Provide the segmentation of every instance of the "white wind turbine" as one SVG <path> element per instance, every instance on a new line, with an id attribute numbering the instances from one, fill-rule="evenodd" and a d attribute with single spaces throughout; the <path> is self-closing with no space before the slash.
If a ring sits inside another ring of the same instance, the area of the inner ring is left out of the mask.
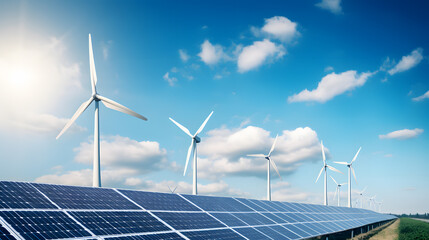
<path id="1" fill-rule="evenodd" d="M 327 168 L 329 168 L 331 170 L 338 172 L 342 174 L 340 171 L 330 166 L 326 163 L 326 159 L 324 150 L 323 141 L 321 141 L 321 147 L 322 151 L 323 163 L 324 164 L 320 171 L 318 176 L 315 182 L 317 183 L 318 179 L 319 179 L 323 171 L 324 171 L 324 205 L 328 205 L 327 185 Z"/>
<path id="2" fill-rule="evenodd" d="M 279 135 L 277 135 L 271 148 L 268 154 L 267 155 L 261 154 L 252 154 L 246 155 L 250 157 L 254 157 L 265 158 L 267 161 L 267 200 L 270 201 L 271 201 L 271 194 L 270 167 L 272 163 L 272 165 L 279 176 L 281 180 L 282 179 L 280 175 L 279 171 L 274 161 L 274 160 L 271 159 L 271 155 L 275 147 L 278 136 Z"/>
<path id="3" fill-rule="evenodd" d="M 94 139 L 94 147 L 93 170 L 93 187 L 101 187 L 100 160 L 99 128 L 99 102 L 101 101 L 105 106 L 114 110 L 122 112 L 141 119 L 146 120 L 148 119 L 139 114 L 116 102 L 98 94 L 96 89 L 97 79 L 92 46 L 91 36 L 89 33 L 89 51 L 90 71 L 91 79 L 92 93 L 91 97 L 80 106 L 70 120 L 61 131 L 56 138 L 57 140 L 74 122 L 89 106 L 94 100 L 95 104 Z"/>
<path id="4" fill-rule="evenodd" d="M 367 185 L 362 191 L 358 193 L 360 197 L 361 203 L 360 209 L 361 208 L 363 208 L 363 194 L 367 188 Z"/>
<path id="5" fill-rule="evenodd" d="M 352 171 L 355 180 L 357 183 L 357 181 L 356 177 L 355 172 L 352 166 L 353 163 L 356 159 L 361 149 L 361 146 L 350 163 L 344 162 L 336 162 L 334 163 L 340 164 L 347 165 L 348 169 L 348 207 L 352 208 L 351 201 L 351 173 Z"/>
<path id="6" fill-rule="evenodd" d="M 186 162 L 184 170 L 184 177 L 186 174 L 187 168 L 191 154 L 192 151 L 193 153 L 193 195 L 197 195 L 197 143 L 201 143 L 201 138 L 198 137 L 198 135 L 203 129 L 213 113 L 213 110 L 194 135 L 191 135 L 190 131 L 185 127 L 180 124 L 171 118 L 168 118 L 176 125 L 189 136 L 192 138 L 190 147 L 189 147 L 187 155 Z"/>
<path id="7" fill-rule="evenodd" d="M 341 186 L 345 185 L 348 183 L 344 183 L 338 184 L 332 176 L 330 176 L 337 186 L 336 189 L 333 199 L 335 199 L 335 198 L 338 193 L 338 206 L 340 206 L 340 190 Z"/>
<path id="8" fill-rule="evenodd" d="M 376 206 L 375 201 L 376 195 L 373 195 L 375 196 L 369 198 L 370 208 L 372 210 L 376 211 Z"/>

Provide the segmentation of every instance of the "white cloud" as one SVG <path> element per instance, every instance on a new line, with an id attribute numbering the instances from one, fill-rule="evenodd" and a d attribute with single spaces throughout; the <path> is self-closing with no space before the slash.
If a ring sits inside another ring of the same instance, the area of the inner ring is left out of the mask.
<path id="1" fill-rule="evenodd" d="M 180 58 L 183 62 L 187 62 L 188 61 L 190 57 L 185 50 L 181 49 L 179 49 L 179 54 Z"/>
<path id="2" fill-rule="evenodd" d="M 239 175 L 265 177 L 266 171 L 266 160 L 262 159 L 245 157 L 247 154 L 262 153 L 267 154 L 275 138 L 270 138 L 270 134 L 267 130 L 254 126 L 248 126 L 244 128 L 229 129 L 225 128 L 215 129 L 208 132 L 208 137 L 203 140 L 199 148 L 199 156 L 204 156 L 199 158 L 199 176 L 203 178 L 212 179 L 216 179 L 226 175 Z M 276 149 L 273 153 L 273 158 L 282 174 L 289 173 L 295 170 L 302 162 L 314 160 L 320 157 L 320 145 L 315 131 L 308 127 L 291 130 L 285 130 L 280 134 L 277 142 Z"/>
<path id="3" fill-rule="evenodd" d="M 403 56 L 399 63 L 397 64 L 391 69 L 387 72 L 391 75 L 393 75 L 400 72 L 406 71 L 414 67 L 420 63 L 423 58 L 423 49 L 421 48 L 417 48 L 408 55 L 407 56 Z"/>
<path id="4" fill-rule="evenodd" d="M 323 70 L 326 72 L 330 72 L 334 71 L 334 68 L 332 66 L 328 66 Z"/>
<path id="5" fill-rule="evenodd" d="M 30 132 L 41 133 L 45 133 L 58 134 L 61 130 L 66 124 L 70 120 L 63 118 L 59 118 L 53 115 L 47 114 L 23 113 L 25 114 L 18 114 L 12 118 L 14 119 L 10 124 L 17 127 L 17 128 L 25 130 Z M 86 129 L 74 123 L 69 130 L 71 132 L 78 132 L 85 131 Z"/>
<path id="6" fill-rule="evenodd" d="M 429 97 L 429 89 L 426 93 L 418 97 L 413 98 L 412 100 L 415 101 L 421 101 L 425 99 L 428 99 Z"/>
<path id="7" fill-rule="evenodd" d="M 238 60 L 238 71 L 242 73 L 253 69 L 258 67 L 268 60 L 271 57 L 280 58 L 286 53 L 284 47 L 281 45 L 277 45 L 269 40 L 265 39 L 262 41 L 255 41 L 252 45 L 244 47 L 239 55 Z"/>
<path id="8" fill-rule="evenodd" d="M 262 28 L 261 31 L 268 34 L 270 36 L 274 38 L 278 39 L 282 41 L 289 41 L 298 33 L 296 27 L 297 29 L 297 23 L 291 21 L 287 18 L 282 16 L 274 16 L 274 17 L 267 19 L 265 19 L 265 24 Z"/>
<path id="9" fill-rule="evenodd" d="M 288 97 L 288 102 L 295 102 L 314 101 L 323 103 L 347 91 L 350 91 L 356 88 L 364 85 L 366 81 L 372 74 L 368 72 L 359 74 L 355 70 L 350 70 L 339 74 L 331 73 L 322 78 L 322 80 L 318 83 L 318 87 L 315 89 L 310 91 L 306 89 L 295 95 Z"/>
<path id="10" fill-rule="evenodd" d="M 109 56 L 109 52 L 111 47 L 113 43 L 113 42 L 114 41 L 110 40 L 106 42 L 102 42 L 101 44 L 103 56 L 104 60 L 107 60 Z"/>
<path id="11" fill-rule="evenodd" d="M 178 80 L 176 77 L 171 77 L 169 76 L 169 72 L 168 72 L 164 74 L 163 79 L 168 82 L 168 83 L 170 86 L 174 86 Z"/>
<path id="12" fill-rule="evenodd" d="M 219 62 L 224 56 L 224 54 L 223 49 L 221 45 L 213 45 L 207 40 L 205 40 L 201 46 L 201 51 L 198 55 L 204 63 L 208 64 L 209 65 L 213 65 Z"/>
<path id="13" fill-rule="evenodd" d="M 425 131 L 422 129 L 416 128 L 414 129 L 406 129 L 394 131 L 389 133 L 385 135 L 379 135 L 379 138 L 382 139 L 396 139 L 403 140 L 417 137 L 419 135 Z"/>
<path id="14" fill-rule="evenodd" d="M 316 6 L 329 11 L 335 14 L 339 14 L 342 13 L 341 0 L 322 0 L 321 2 L 316 4 Z"/>

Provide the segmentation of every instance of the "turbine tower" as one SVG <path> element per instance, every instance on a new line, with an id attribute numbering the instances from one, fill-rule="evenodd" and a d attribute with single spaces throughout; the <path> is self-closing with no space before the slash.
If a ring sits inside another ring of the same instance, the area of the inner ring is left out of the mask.
<path id="1" fill-rule="evenodd" d="M 327 185 L 327 168 L 329 168 L 331 170 L 338 172 L 342 174 L 340 171 L 330 166 L 326 163 L 326 159 L 324 150 L 323 141 L 321 141 L 321 147 L 322 151 L 323 163 L 324 164 L 320 171 L 318 176 L 315 182 L 316 184 L 320 177 L 323 171 L 324 171 L 324 205 L 328 205 Z"/>
<path id="2" fill-rule="evenodd" d="M 356 175 L 355 177 L 355 172 L 352 166 L 353 163 L 356 159 L 361 149 L 361 146 L 350 163 L 344 162 L 336 162 L 334 163 L 340 164 L 347 165 L 348 169 L 348 207 L 352 208 L 351 201 L 351 173 L 352 171 L 355 180 L 357 183 Z"/>
<path id="3" fill-rule="evenodd" d="M 100 101 L 107 107 L 111 109 L 125 113 L 143 120 L 147 120 L 148 119 L 139 114 L 116 102 L 98 94 L 96 89 L 97 79 L 92 46 L 91 36 L 89 33 L 89 51 L 90 71 L 91 79 L 92 93 L 91 97 L 80 106 L 70 120 L 61 131 L 56 138 L 57 140 L 74 122 L 89 106 L 94 100 L 95 104 L 94 139 L 94 145 L 93 168 L 93 187 L 101 187 L 100 159 L 99 126 L 99 103 Z"/>
<path id="4" fill-rule="evenodd" d="M 363 208 L 363 194 L 367 188 L 367 185 L 362 191 L 358 193 L 360 196 L 361 203 L 361 207 L 359 208 Z"/>
<path id="5" fill-rule="evenodd" d="M 180 124 L 171 118 L 168 118 L 176 125 L 189 136 L 191 137 L 191 144 L 188 150 L 185 167 L 184 170 L 184 177 L 186 174 L 187 168 L 191 154 L 192 151 L 193 153 L 193 195 L 197 195 L 197 143 L 201 143 L 201 138 L 198 137 L 198 135 L 203 129 L 213 113 L 213 110 L 194 135 L 191 135 L 190 131 L 185 127 Z"/>
<path id="6" fill-rule="evenodd" d="M 345 185 L 348 183 L 344 183 L 338 184 L 332 176 L 330 176 L 331 178 L 335 183 L 337 185 L 335 193 L 333 198 L 334 200 L 336 196 L 338 193 L 338 206 L 340 206 L 340 190 L 341 186 Z"/>
<path id="7" fill-rule="evenodd" d="M 267 161 L 267 200 L 270 201 L 271 201 L 271 189 L 270 172 L 270 168 L 271 164 L 277 173 L 280 178 L 281 179 L 282 179 L 280 175 L 279 171 L 274 161 L 274 160 L 271 159 L 271 155 L 275 147 L 278 136 L 279 135 L 277 135 L 271 148 L 268 154 L 267 155 L 261 154 L 252 154 L 246 155 L 250 157 L 254 157 L 265 158 Z"/>

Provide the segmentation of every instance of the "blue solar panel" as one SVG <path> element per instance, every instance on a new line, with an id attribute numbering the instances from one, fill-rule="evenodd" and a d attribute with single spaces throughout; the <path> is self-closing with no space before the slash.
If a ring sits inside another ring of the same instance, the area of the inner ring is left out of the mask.
<path id="1" fill-rule="evenodd" d="M 233 215 L 241 220 L 251 226 L 258 225 L 265 225 L 270 224 L 274 224 L 276 223 L 272 221 L 265 217 L 259 213 L 232 213 Z"/>
<path id="2" fill-rule="evenodd" d="M 71 238 L 90 236 L 90 234 L 74 221 L 62 212 L 56 211 L 45 211 L 47 212 L 39 211 L 1 211 L 0 216 L 23 237 L 26 239 L 48 239 Z"/>
<path id="3" fill-rule="evenodd" d="M 252 212 L 254 211 L 233 198 L 219 197 L 203 196 L 187 195 L 182 195 L 186 198 L 201 208 L 206 211 L 215 211 L 238 212 Z"/>
<path id="4" fill-rule="evenodd" d="M 266 226 L 264 227 L 254 227 L 259 231 L 260 231 L 268 236 L 274 240 L 280 240 L 289 239 L 284 235 L 283 235 L 271 228 Z"/>
<path id="5" fill-rule="evenodd" d="M 178 240 L 185 239 L 176 233 L 160 233 L 162 234 L 158 234 L 138 235 L 131 236 L 117 237 L 111 237 L 105 238 L 103 239 L 110 240 Z"/>
<path id="6" fill-rule="evenodd" d="M 279 224 L 282 223 L 286 223 L 288 222 L 283 219 L 277 216 L 273 213 L 260 213 L 263 215 L 273 221 Z"/>
<path id="7" fill-rule="evenodd" d="M 63 209 L 140 209 L 134 204 L 129 201 L 118 193 L 112 189 L 100 188 L 81 187 L 71 186 L 52 185 L 46 184 L 32 184 L 42 192 L 50 199 Z"/>
<path id="8" fill-rule="evenodd" d="M 146 212 L 127 212 L 121 211 L 109 212 L 105 211 L 95 212 L 86 211 L 84 212 L 70 212 L 70 214 L 80 222 L 87 228 L 92 232 L 97 235 L 108 235 L 132 233 L 157 232 L 163 231 L 167 231 L 172 230 L 166 226 L 148 213 Z"/>
<path id="9" fill-rule="evenodd" d="M 312 235 L 299 228 L 294 225 L 290 224 L 285 224 L 287 225 L 283 225 L 281 226 L 287 229 L 304 238 L 311 236 Z"/>
<path id="10" fill-rule="evenodd" d="M 276 231 L 289 238 L 290 239 L 297 239 L 301 238 L 300 236 L 291 231 L 287 229 L 282 226 L 271 226 L 269 227 Z"/>
<path id="11" fill-rule="evenodd" d="M 144 208 L 148 210 L 159 210 L 182 211 L 202 211 L 178 195 L 177 194 L 159 193 L 148 192 L 125 190 L 118 190 L 122 193 L 138 204 Z"/>
<path id="12" fill-rule="evenodd" d="M 272 212 L 278 211 L 277 210 L 266 204 L 263 201 L 259 200 L 249 199 L 249 201 L 261 207 L 267 211 Z"/>
<path id="13" fill-rule="evenodd" d="M 246 227 L 248 228 L 237 228 L 233 229 L 235 230 L 244 236 L 249 239 L 256 240 L 262 240 L 271 239 L 266 235 L 265 235 L 259 231 L 251 227 Z"/>
<path id="14" fill-rule="evenodd" d="M 52 209 L 57 207 L 50 203 L 48 199 L 46 198 L 39 192 L 29 183 L 13 182 L 5 182 L 1 181 L 0 184 L 0 208 L 9 209 L 24 209 L 28 208 L 32 209 L 41 208 L 48 208 Z"/>
<path id="15" fill-rule="evenodd" d="M 0 225 L 0 240 L 16 240 L 16 238 L 11 235 L 4 227 Z"/>
<path id="16" fill-rule="evenodd" d="M 156 215 L 168 224 L 177 230 L 196 229 L 220 228 L 226 227 L 218 221 L 212 217 L 205 213 L 188 213 L 166 212 L 154 212 L 155 216 Z"/>
<path id="17" fill-rule="evenodd" d="M 220 221 L 228 226 L 232 227 L 241 226 L 247 226 L 247 224 L 241 220 L 229 213 L 211 213 L 211 215 Z"/>
<path id="18" fill-rule="evenodd" d="M 248 199 L 240 198 L 236 198 L 236 200 L 240 201 L 242 203 L 252 209 L 256 211 L 267 211 L 267 210 L 254 203 Z"/>
<path id="19" fill-rule="evenodd" d="M 295 226 L 310 234 L 310 236 L 318 236 L 319 234 L 319 233 L 308 226 L 304 224 L 298 223 L 293 226 Z"/>
<path id="20" fill-rule="evenodd" d="M 229 239 L 233 240 L 238 239 L 245 239 L 238 234 L 229 229 L 223 229 L 219 230 L 202 231 L 182 232 L 185 236 L 192 240 L 194 239 L 197 240 L 203 239 L 207 240 L 216 239 L 224 239 L 228 240 Z"/>

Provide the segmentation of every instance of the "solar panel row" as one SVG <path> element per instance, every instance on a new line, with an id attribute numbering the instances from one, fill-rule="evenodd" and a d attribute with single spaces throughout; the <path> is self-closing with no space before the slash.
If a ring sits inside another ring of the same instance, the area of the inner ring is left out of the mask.
<path id="1" fill-rule="evenodd" d="M 195 239 L 300 239 L 323 235 L 355 228 L 369 224 L 393 219 L 392 216 L 379 214 L 367 210 L 305 204 L 234 198 L 171 194 L 101 188 L 93 188 L 30 183 L 0 182 L 0 220 L 9 225 L 17 233 L 16 237 L 26 239 L 94 238 L 96 236 L 109 239 Z M 0 228 L 0 239 L 14 239 L 12 235 L 4 228 Z"/>

